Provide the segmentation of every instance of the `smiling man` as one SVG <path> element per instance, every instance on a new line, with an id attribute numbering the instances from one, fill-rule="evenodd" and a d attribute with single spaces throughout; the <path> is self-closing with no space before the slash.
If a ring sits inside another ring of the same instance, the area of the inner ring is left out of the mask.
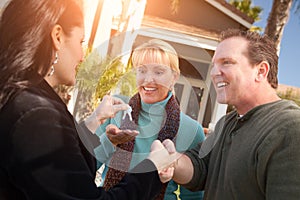
<path id="1" fill-rule="evenodd" d="M 278 60 L 277 52 L 274 44 L 267 36 L 248 31 L 228 30 L 221 34 L 221 39 L 213 57 L 211 75 L 217 94 L 218 103 L 234 105 L 235 110 L 220 119 L 216 125 L 215 130 L 204 142 L 199 144 L 195 149 L 188 151 L 181 156 L 175 168 L 173 180 L 192 191 L 205 190 L 204 199 L 212 200 L 253 199 L 257 200 L 272 199 L 299 199 L 300 193 L 300 150 L 299 146 L 300 138 L 300 109 L 294 102 L 280 99 L 276 93 L 277 84 Z"/>

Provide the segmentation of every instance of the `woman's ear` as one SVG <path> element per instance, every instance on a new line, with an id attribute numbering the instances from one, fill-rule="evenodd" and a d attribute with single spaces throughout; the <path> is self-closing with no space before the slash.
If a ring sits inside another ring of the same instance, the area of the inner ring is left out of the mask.
<path id="1" fill-rule="evenodd" d="M 180 76 L 180 74 L 176 72 L 174 74 L 174 82 L 177 82 Z"/>
<path id="2" fill-rule="evenodd" d="M 51 32 L 51 36 L 53 43 L 53 45 L 56 51 L 58 51 L 60 49 L 63 37 L 63 31 L 61 26 L 57 24 L 53 27 L 53 28 Z"/>

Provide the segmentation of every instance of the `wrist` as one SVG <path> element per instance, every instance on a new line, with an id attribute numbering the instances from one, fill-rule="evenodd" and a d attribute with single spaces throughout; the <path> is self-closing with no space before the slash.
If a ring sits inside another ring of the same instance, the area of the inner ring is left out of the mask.
<path id="1" fill-rule="evenodd" d="M 93 133 L 95 133 L 95 132 L 99 126 L 105 122 L 105 120 L 98 120 L 95 112 L 93 112 L 90 116 L 86 118 L 85 123 L 85 124 L 89 130 Z"/>

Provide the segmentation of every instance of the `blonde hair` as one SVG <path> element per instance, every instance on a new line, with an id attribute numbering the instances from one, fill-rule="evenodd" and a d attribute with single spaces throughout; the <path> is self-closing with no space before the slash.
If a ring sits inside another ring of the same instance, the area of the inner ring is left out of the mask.
<path id="1" fill-rule="evenodd" d="M 142 64 L 146 57 L 147 58 L 152 58 L 157 63 L 163 64 L 167 64 L 172 70 L 179 74 L 180 74 L 179 63 L 179 61 L 177 53 L 173 47 L 169 44 L 168 43 L 158 39 L 152 39 L 145 43 L 144 43 L 136 48 L 135 49 L 132 54 L 132 61 L 133 67 L 136 67 Z"/>

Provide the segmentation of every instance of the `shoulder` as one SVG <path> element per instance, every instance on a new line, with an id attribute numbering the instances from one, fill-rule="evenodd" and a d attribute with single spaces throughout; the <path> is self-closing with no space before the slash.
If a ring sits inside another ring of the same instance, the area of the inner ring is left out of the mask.
<path id="1" fill-rule="evenodd" d="M 36 89 L 27 89 L 20 92 L 12 99 L 5 105 L 1 111 L 0 117 L 1 121 L 2 119 L 7 123 L 6 127 L 12 126 L 16 123 L 21 119 L 25 120 L 24 119 L 28 120 L 29 119 L 34 118 L 40 121 L 44 119 L 46 120 L 50 120 L 50 116 L 62 116 L 62 114 L 68 112 L 66 105 L 54 98 L 49 97 L 42 91 L 38 90 Z"/>
<path id="2" fill-rule="evenodd" d="M 257 132 L 260 132 L 264 139 L 260 149 L 286 148 L 290 149 L 294 148 L 299 150 L 298 145 L 300 141 L 300 108 L 294 102 L 285 100 L 281 100 L 271 105 L 267 106 L 265 110 L 260 113 L 259 117 L 252 120 L 258 120 L 257 124 L 260 124 L 256 128 Z"/>
<path id="3" fill-rule="evenodd" d="M 180 124 L 177 138 L 176 142 L 177 144 L 177 148 L 179 151 L 183 151 L 187 149 L 187 148 L 191 148 L 195 146 L 198 143 L 204 140 L 205 138 L 204 132 L 202 127 L 200 123 L 185 114 L 181 112 L 180 119 Z"/>
<path id="4" fill-rule="evenodd" d="M 193 119 L 187 115 L 182 112 L 180 114 L 180 126 L 189 127 L 202 128 L 201 124 L 197 121 Z"/>
<path id="5" fill-rule="evenodd" d="M 67 106 L 61 102 L 63 101 L 58 101 L 57 98 L 52 97 L 44 91 L 43 90 L 39 90 L 35 88 L 30 88 L 19 93 L 11 102 L 12 106 L 16 112 L 24 112 L 29 111 L 33 109 L 42 108 L 54 110 L 67 108 L 65 107 Z"/>
<path id="6" fill-rule="evenodd" d="M 254 116 L 256 116 L 262 120 L 266 121 L 265 124 L 267 124 L 271 127 L 282 129 L 283 128 L 287 128 L 285 129 L 290 130 L 295 126 L 300 128 L 300 107 L 297 105 L 292 101 L 285 100 L 281 100 L 268 105 L 267 105 L 259 111 L 257 115 Z"/>

